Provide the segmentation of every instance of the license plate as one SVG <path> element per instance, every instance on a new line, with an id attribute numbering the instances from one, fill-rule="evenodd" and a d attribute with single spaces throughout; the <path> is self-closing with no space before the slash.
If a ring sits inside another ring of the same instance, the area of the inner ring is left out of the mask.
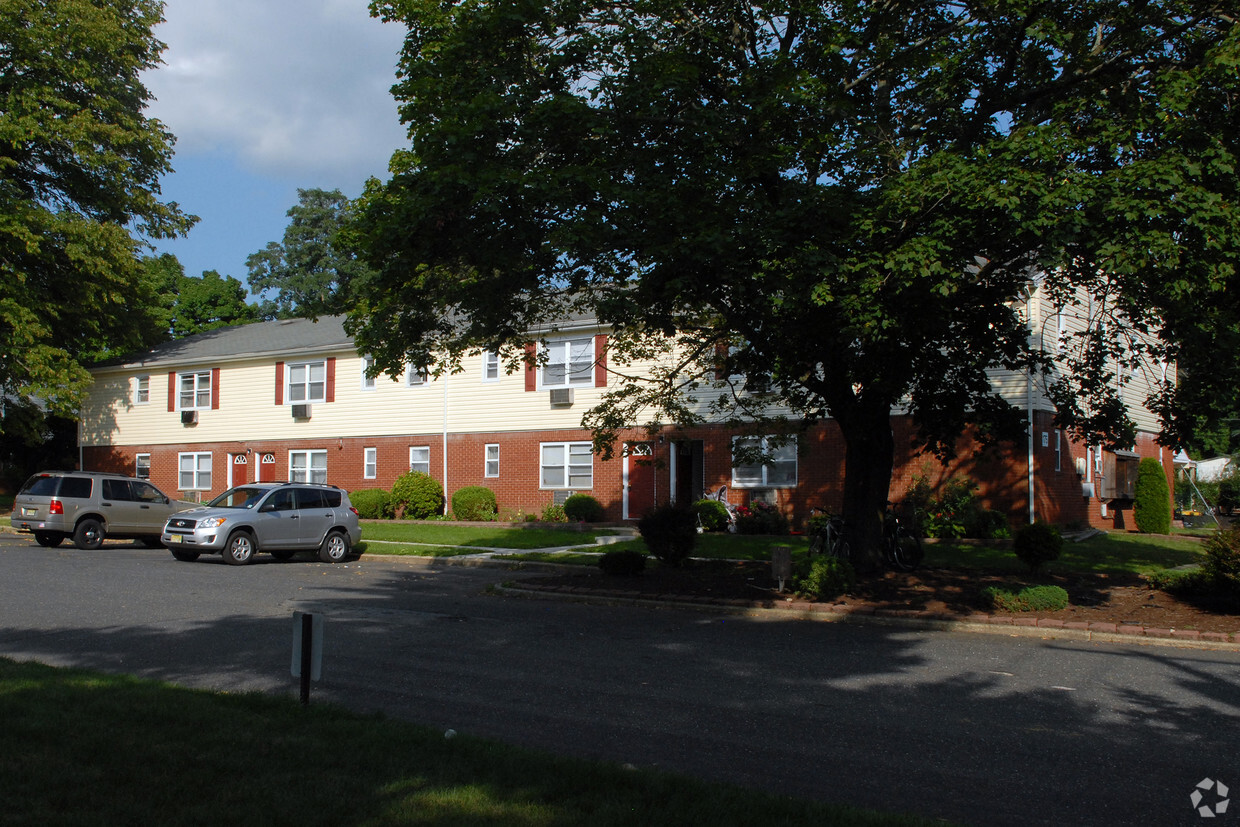
<path id="1" fill-rule="evenodd" d="M 177 535 L 173 534 L 168 536 L 168 541 L 174 543 L 182 543 L 184 538 L 180 535 Z"/>
<path id="2" fill-rule="evenodd" d="M 24 507 L 22 509 L 22 517 L 38 517 L 38 508 Z"/>

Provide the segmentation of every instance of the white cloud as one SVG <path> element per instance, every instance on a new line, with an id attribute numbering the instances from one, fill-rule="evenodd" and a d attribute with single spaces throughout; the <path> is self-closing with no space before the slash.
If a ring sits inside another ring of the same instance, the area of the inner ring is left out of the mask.
<path id="1" fill-rule="evenodd" d="M 235 156 L 254 173 L 300 180 L 301 185 L 355 189 L 367 175 L 383 176 L 392 150 L 407 143 L 388 89 L 395 80 L 395 67 L 405 29 L 370 18 L 365 0 L 166 0 L 165 21 L 154 34 L 168 46 L 163 55 L 165 65 L 143 77 L 155 99 L 149 111 L 177 137 L 177 155 L 221 152 Z"/>

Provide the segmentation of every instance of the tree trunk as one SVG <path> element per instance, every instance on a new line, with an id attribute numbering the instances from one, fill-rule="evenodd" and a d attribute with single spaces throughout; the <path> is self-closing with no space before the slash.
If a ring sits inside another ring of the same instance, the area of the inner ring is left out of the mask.
<path id="1" fill-rule="evenodd" d="M 859 573 L 870 574 L 881 572 L 884 565 L 881 546 L 883 515 L 889 495 L 894 462 L 894 437 L 887 408 L 881 416 L 869 413 L 838 419 L 845 445 L 844 518 L 847 525 L 852 560 Z"/>

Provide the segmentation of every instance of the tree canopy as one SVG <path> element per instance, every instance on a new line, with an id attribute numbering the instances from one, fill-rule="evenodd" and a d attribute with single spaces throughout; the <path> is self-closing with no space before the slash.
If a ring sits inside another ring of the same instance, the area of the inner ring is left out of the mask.
<path id="1" fill-rule="evenodd" d="M 254 294 L 261 296 L 275 290 L 275 298 L 263 301 L 263 315 L 280 317 L 329 315 L 343 313 L 348 305 L 350 287 L 365 280 L 369 270 L 354 254 L 348 244 L 343 242 L 340 234 L 349 214 L 350 203 L 340 190 L 312 189 L 298 189 L 298 204 L 287 211 L 290 221 L 281 243 L 271 242 L 264 249 L 249 256 L 247 260 L 249 286 Z"/>
<path id="2" fill-rule="evenodd" d="M 174 137 L 143 112 L 151 96 L 139 80 L 140 73 L 157 65 L 163 46 L 151 33 L 161 18 L 162 4 L 152 0 L 0 0 L 0 396 L 12 402 L 36 399 L 54 413 L 72 414 L 90 380 L 84 364 L 105 353 L 133 350 L 148 343 L 157 288 L 139 259 L 147 241 L 185 233 L 195 220 L 174 204 L 159 201 L 159 177 L 170 170 Z"/>
<path id="3" fill-rule="evenodd" d="M 158 318 L 159 342 L 181 338 L 212 329 L 258 321 L 262 318 L 259 307 L 248 302 L 249 294 L 237 278 L 222 276 L 215 270 L 204 271 L 200 277 L 187 276 L 182 265 L 172 254 L 165 253 L 155 257 L 147 258 L 144 262 L 151 280 L 158 284 L 162 302 L 152 313 Z"/>
<path id="4" fill-rule="evenodd" d="M 610 345 L 618 355 L 645 353 L 662 338 L 689 355 L 647 385 L 624 381 L 586 420 L 602 440 L 623 425 L 684 421 L 693 411 L 683 402 L 722 374 L 757 380 L 804 423 L 832 416 L 846 440 L 844 512 L 865 549 L 875 548 L 895 450 L 888 412 L 901 403 L 915 419 L 924 446 L 948 454 L 968 423 L 997 438 L 1021 428 L 1022 415 L 994 393 L 990 370 L 1049 368 L 1018 310 L 1032 279 L 1066 305 L 1085 288 L 1106 307 L 1077 363 L 1054 380 L 1061 423 L 1089 441 L 1125 441 L 1132 431 L 1105 360 L 1144 357 L 1188 360 L 1202 389 L 1219 386 L 1184 349 L 1236 322 L 1238 66 L 1240 50 L 1233 12 L 1208 0 L 1132 4 L 1118 0 L 899 2 L 692 4 L 637 0 L 616 3 L 392 0 L 372 3 L 374 13 L 409 26 L 394 92 L 413 144 L 393 158 L 390 182 L 370 181 L 359 206 L 358 239 L 378 273 L 350 316 L 359 346 L 392 373 L 405 361 L 443 366 L 476 347 L 518 349 L 529 331 L 584 308 L 615 329 Z M 1154 398 L 1172 440 L 1184 421 L 1174 387 Z M 1153 344 L 1116 333 L 1155 331 Z"/>

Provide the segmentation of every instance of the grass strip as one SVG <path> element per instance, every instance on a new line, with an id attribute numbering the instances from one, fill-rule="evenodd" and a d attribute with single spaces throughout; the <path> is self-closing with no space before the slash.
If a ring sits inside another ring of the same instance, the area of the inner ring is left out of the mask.
<path id="1" fill-rule="evenodd" d="M 21 793 L 5 797 L 3 822 L 8 825 L 229 824 L 362 825 L 675 825 L 694 824 L 917 825 L 931 821 L 809 802 L 647 770 L 627 770 L 611 764 L 558 757 L 464 735 L 445 740 L 444 734 L 404 722 L 352 713 L 325 705 L 303 707 L 293 699 L 255 694 L 213 694 L 140 679 L 0 660 L 0 788 Z"/>
<path id="2" fill-rule="evenodd" d="M 364 521 L 362 525 L 363 536 L 367 539 L 448 546 L 453 545 L 476 547 L 534 549 L 593 544 L 598 536 L 613 534 L 605 529 L 580 531 L 573 529 L 515 528 L 504 527 L 443 525 L 430 522 L 403 521 Z"/>

